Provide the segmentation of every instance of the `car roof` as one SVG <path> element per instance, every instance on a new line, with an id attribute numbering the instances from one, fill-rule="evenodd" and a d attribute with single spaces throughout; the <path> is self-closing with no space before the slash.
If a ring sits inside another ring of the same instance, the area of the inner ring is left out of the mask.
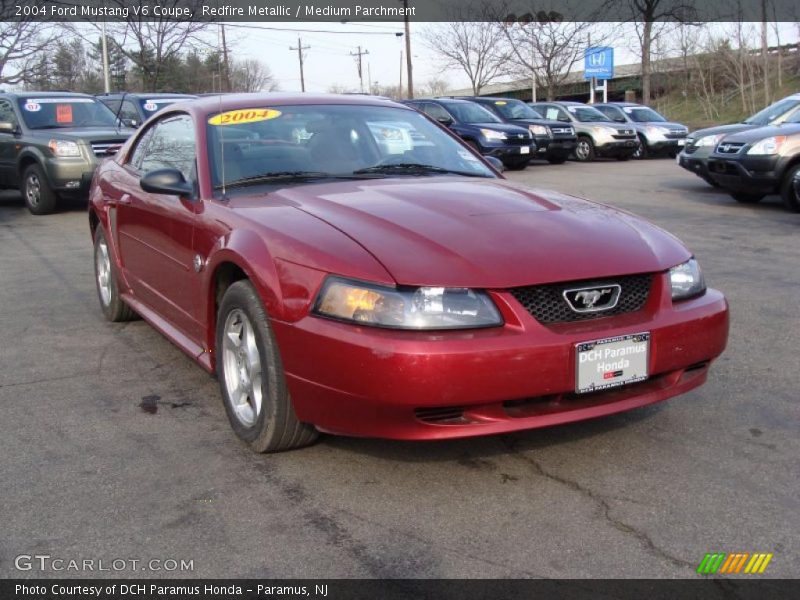
<path id="1" fill-rule="evenodd" d="M 375 96 L 328 94 L 264 92 L 255 93 L 218 94 L 211 96 L 199 97 L 189 102 L 172 105 L 175 109 L 188 104 L 198 110 L 207 112 L 233 110 L 244 107 L 253 106 L 257 103 L 280 105 L 318 105 L 325 104 L 399 107 L 410 110 L 410 109 L 397 102 Z"/>
<path id="2" fill-rule="evenodd" d="M 92 95 L 78 92 L 60 91 L 25 91 L 21 92 L 3 92 L 2 95 L 16 97 L 38 97 L 42 98 L 53 97 L 71 97 L 94 98 Z"/>
<path id="3" fill-rule="evenodd" d="M 166 98 L 197 98 L 196 94 L 155 92 L 154 93 L 136 92 L 111 92 L 96 95 L 98 98 L 105 97 L 122 97 L 123 95 L 127 97 Z"/>
<path id="4" fill-rule="evenodd" d="M 627 102 L 615 102 L 611 101 L 613 102 L 597 103 L 595 105 L 615 106 L 634 107 L 646 107 L 645 105 L 637 103 Z"/>

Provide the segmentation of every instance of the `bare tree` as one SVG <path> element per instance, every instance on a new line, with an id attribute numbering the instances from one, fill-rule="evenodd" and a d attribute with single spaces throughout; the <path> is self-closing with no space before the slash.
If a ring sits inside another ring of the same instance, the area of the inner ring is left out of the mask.
<path id="1" fill-rule="evenodd" d="M 210 27 L 210 23 L 193 20 L 193 18 L 177 19 L 165 16 L 157 17 L 150 12 L 146 17 L 141 10 L 138 15 L 132 9 L 127 20 L 109 26 L 109 35 L 126 58 L 131 61 L 141 77 L 144 91 L 157 91 L 164 83 L 165 66 L 192 48 L 207 44 L 200 36 Z M 200 0 L 162 0 L 160 4 L 164 10 L 180 6 L 189 8 L 199 13 L 204 2 Z M 147 0 L 136 0 L 139 6 L 151 5 Z M 130 7 L 131 3 L 127 1 L 126 6 Z M 124 0 L 114 0 L 119 3 Z"/>
<path id="2" fill-rule="evenodd" d="M 257 59 L 246 59 L 239 61 L 235 61 L 232 67 L 232 71 L 231 78 L 234 91 L 243 92 L 277 91 L 279 87 L 267 65 Z"/>
<path id="3" fill-rule="evenodd" d="M 450 85 L 446 79 L 437 77 L 433 77 L 423 83 L 421 91 L 425 95 L 433 97 L 446 95 L 445 94 L 449 91 Z"/>
<path id="4" fill-rule="evenodd" d="M 38 57 L 40 53 L 52 43 L 52 33 L 50 27 L 45 23 L 27 20 L 13 21 L 0 20 L 0 80 L 0 84 L 16 84 L 22 82 L 25 76 L 25 69 L 19 68 L 14 72 L 10 72 L 10 68 L 18 67 Z M 5 0 L 0 1 L 0 19 L 4 17 L 10 18 L 12 6 Z"/>
<path id="5" fill-rule="evenodd" d="M 623 9 L 627 9 L 631 19 L 636 25 L 636 30 L 639 37 L 639 51 L 641 59 L 642 91 L 642 100 L 644 104 L 649 104 L 651 97 L 651 54 L 654 40 L 665 33 L 668 29 L 666 22 L 682 22 L 691 21 L 696 11 L 692 3 L 686 0 L 610 0 L 609 5 L 617 5 L 622 4 Z"/>
<path id="6" fill-rule="evenodd" d="M 555 99 L 557 87 L 564 81 L 576 63 L 583 59 L 589 36 L 592 31 L 596 31 L 592 39 L 592 45 L 604 43 L 605 38 L 590 22 L 568 22 L 564 23 L 531 21 L 527 23 L 502 23 L 502 30 L 511 49 L 510 58 L 507 68 L 511 74 L 522 76 L 534 76 L 537 87 L 546 87 L 548 100 Z"/>
<path id="7" fill-rule="evenodd" d="M 468 76 L 474 94 L 479 95 L 482 88 L 495 81 L 504 74 L 507 54 L 504 50 L 504 35 L 499 24 L 490 22 L 494 11 L 489 5 L 479 0 L 473 0 L 459 4 L 450 10 L 451 21 L 432 26 L 422 32 L 421 36 L 425 45 L 434 52 L 443 68 L 461 69 Z"/>

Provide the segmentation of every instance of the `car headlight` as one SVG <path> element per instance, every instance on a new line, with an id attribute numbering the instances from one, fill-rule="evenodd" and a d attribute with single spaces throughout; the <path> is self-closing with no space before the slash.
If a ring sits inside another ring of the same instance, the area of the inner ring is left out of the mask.
<path id="1" fill-rule="evenodd" d="M 481 135 L 488 140 L 506 140 L 507 138 L 506 134 L 502 132 L 486 129 L 480 129 Z"/>
<path id="2" fill-rule="evenodd" d="M 48 144 L 49 147 L 55 156 L 62 157 L 78 157 L 81 155 L 79 146 L 76 142 L 72 141 L 51 139 Z"/>
<path id="3" fill-rule="evenodd" d="M 672 299 L 677 300 L 685 299 L 700 295 L 704 293 L 706 289 L 704 278 L 700 269 L 699 264 L 693 257 L 687 261 L 669 270 Z"/>
<path id="4" fill-rule="evenodd" d="M 529 125 L 529 130 L 532 135 L 548 135 L 548 131 L 546 127 L 541 125 Z"/>
<path id="5" fill-rule="evenodd" d="M 328 277 L 315 303 L 313 311 L 317 315 L 371 326 L 402 329 L 423 330 L 480 328 L 503 325 L 503 320 L 494 304 L 485 292 L 464 288 L 427 287 L 409 288 L 393 288 L 335 277 Z"/>
<path id="6" fill-rule="evenodd" d="M 747 152 L 748 155 L 773 155 L 778 153 L 782 145 L 786 141 L 786 136 L 780 135 L 782 136 L 775 136 L 763 139 L 752 146 Z"/>
<path id="7" fill-rule="evenodd" d="M 715 135 L 710 135 L 701 137 L 696 139 L 695 144 L 699 147 L 716 146 L 719 141 L 724 137 L 724 134 L 719 134 Z"/>
<path id="8" fill-rule="evenodd" d="M 646 133 L 653 135 L 665 135 L 671 132 L 668 128 L 658 126 L 654 126 L 650 125 L 646 127 Z"/>
<path id="9" fill-rule="evenodd" d="M 595 132 L 610 135 L 618 134 L 618 130 L 614 128 L 606 126 L 595 126 L 592 128 Z"/>

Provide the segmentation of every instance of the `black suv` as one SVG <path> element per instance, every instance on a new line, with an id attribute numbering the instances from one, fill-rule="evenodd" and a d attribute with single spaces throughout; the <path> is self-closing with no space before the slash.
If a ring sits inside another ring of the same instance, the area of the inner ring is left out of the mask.
<path id="1" fill-rule="evenodd" d="M 80 196 L 86 194 L 95 168 L 101 159 L 114 153 L 132 133 L 132 129 L 125 128 L 106 106 L 91 95 L 63 92 L 32 92 L 0 93 L 0 188 L 20 188 L 28 209 L 35 215 L 47 214 L 55 210 L 59 196 Z"/>
<path id="2" fill-rule="evenodd" d="M 131 127 L 138 127 L 152 115 L 159 110 L 172 103 L 197 98 L 196 95 L 163 93 L 137 93 L 118 92 L 114 93 L 101 94 L 96 97 L 117 114 L 125 125 Z"/>
<path id="3" fill-rule="evenodd" d="M 528 128 L 536 143 L 537 149 L 537 156 L 545 159 L 552 164 L 563 164 L 575 149 L 577 140 L 574 128 L 570 125 L 554 120 L 546 119 L 529 105 L 522 101 L 517 99 L 498 97 L 460 97 L 462 98 L 477 103 L 491 111 L 504 122 Z"/>
<path id="4" fill-rule="evenodd" d="M 800 171 L 800 112 L 782 124 L 753 129 L 725 136 L 708 159 L 708 174 L 737 201 L 745 203 L 756 203 L 767 194 L 779 193 L 785 205 L 791 212 L 800 212 L 800 203 L 793 182 Z"/>
<path id="5" fill-rule="evenodd" d="M 525 168 L 536 151 L 536 144 L 528 129 L 504 123 L 490 111 L 472 102 L 459 99 L 437 99 L 408 100 L 403 103 L 422 112 L 450 129 L 467 143 L 483 155 L 497 157 L 507 169 L 515 170 Z"/>
<path id="6" fill-rule="evenodd" d="M 727 135 L 770 125 L 777 125 L 800 113 L 800 94 L 793 94 L 773 103 L 740 123 L 717 126 L 694 131 L 687 137 L 684 149 L 678 156 L 678 164 L 683 168 L 694 173 L 712 185 L 717 186 L 717 182 L 709 175 L 707 160 L 721 140 Z"/>
<path id="7" fill-rule="evenodd" d="M 577 143 L 574 157 L 579 161 L 591 161 L 598 157 L 614 157 L 620 160 L 629 160 L 638 148 L 638 138 L 632 125 L 623 125 L 612 121 L 605 115 L 593 107 L 579 102 L 548 102 L 533 102 L 532 107 L 547 118 L 571 125 L 577 132 Z"/>

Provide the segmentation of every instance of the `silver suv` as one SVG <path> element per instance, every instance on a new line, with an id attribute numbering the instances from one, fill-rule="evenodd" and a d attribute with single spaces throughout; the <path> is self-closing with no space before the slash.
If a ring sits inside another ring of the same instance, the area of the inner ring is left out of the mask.
<path id="1" fill-rule="evenodd" d="M 635 129 L 630 125 L 623 125 L 614 122 L 594 107 L 579 102 L 537 102 L 530 105 L 548 119 L 569 123 L 575 128 L 577 136 L 577 144 L 574 152 L 576 160 L 584 162 L 593 160 L 597 157 L 614 157 L 621 161 L 631 159 L 638 147 L 638 140 Z"/>
<path id="2" fill-rule="evenodd" d="M 612 120 L 618 123 L 631 125 L 636 130 L 639 140 L 639 145 L 633 158 L 646 158 L 651 155 L 668 155 L 674 159 L 682 148 L 688 133 L 688 127 L 680 123 L 670 122 L 662 115 L 648 106 L 633 103 L 619 102 L 611 102 L 592 105 Z"/>

